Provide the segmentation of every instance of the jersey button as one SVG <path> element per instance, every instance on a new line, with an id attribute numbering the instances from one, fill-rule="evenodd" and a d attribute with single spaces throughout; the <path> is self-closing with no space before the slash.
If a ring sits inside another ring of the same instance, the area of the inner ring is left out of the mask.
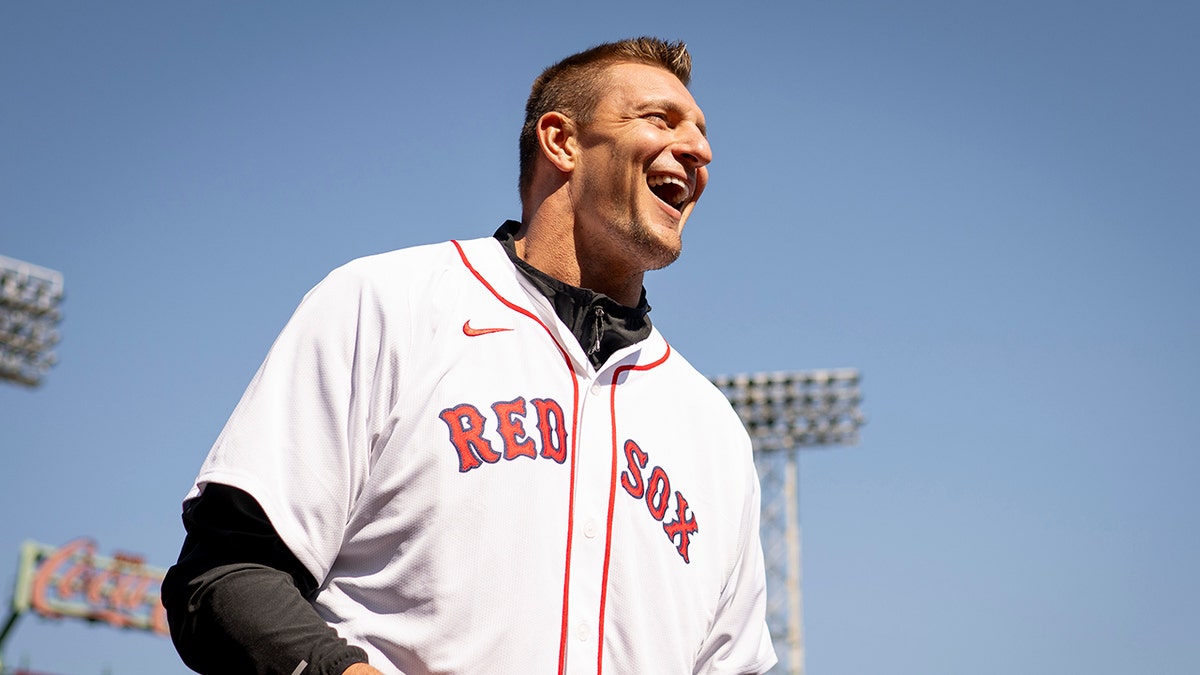
<path id="1" fill-rule="evenodd" d="M 594 520 L 588 520 L 584 526 L 584 536 L 590 539 L 595 538 L 597 531 L 597 526 Z"/>
<path id="2" fill-rule="evenodd" d="M 578 624 L 577 631 L 577 638 L 581 641 L 586 641 L 590 635 L 590 626 L 586 621 L 582 621 Z"/>
<path id="3" fill-rule="evenodd" d="M 599 395 L 602 390 L 602 384 L 596 383 L 591 386 L 590 390 L 591 394 L 595 395 Z"/>

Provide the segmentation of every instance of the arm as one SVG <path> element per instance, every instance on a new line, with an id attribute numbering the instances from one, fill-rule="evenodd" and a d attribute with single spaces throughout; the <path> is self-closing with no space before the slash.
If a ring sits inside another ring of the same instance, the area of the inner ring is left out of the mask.
<path id="1" fill-rule="evenodd" d="M 174 642 L 186 664 L 204 674 L 272 673 L 314 675 L 341 675 L 351 664 L 367 661 L 365 651 L 347 645 L 308 602 L 340 553 L 349 510 L 367 477 L 376 408 L 387 409 L 388 382 L 376 382 L 376 358 L 392 348 L 383 344 L 383 317 L 373 287 L 359 267 L 347 266 L 334 271 L 306 295 L 271 348 L 205 460 L 185 506 L 184 523 L 188 533 L 179 561 L 164 580 L 163 597 Z"/>
<path id="2" fill-rule="evenodd" d="M 280 539 L 260 506 L 249 494 L 228 486 L 210 483 L 201 495 L 186 505 L 183 518 L 188 533 L 178 563 L 170 569 L 163 583 L 162 596 L 168 615 L 172 638 L 184 662 L 199 673 L 303 673 L 311 675 L 374 674 L 374 669 L 345 670 L 360 665 L 367 668 L 365 651 L 347 644 L 318 614 L 305 597 L 316 591 L 317 582 Z M 303 670 L 296 671 L 302 661 L 308 664 Z"/>
<path id="3" fill-rule="evenodd" d="M 712 627 L 699 656 L 695 673 L 707 675 L 728 675 L 767 672 L 777 661 L 766 620 L 766 577 L 760 534 L 760 488 L 757 474 L 750 460 L 749 446 L 744 452 L 747 460 L 743 470 L 741 529 L 736 558 L 721 595 Z"/>

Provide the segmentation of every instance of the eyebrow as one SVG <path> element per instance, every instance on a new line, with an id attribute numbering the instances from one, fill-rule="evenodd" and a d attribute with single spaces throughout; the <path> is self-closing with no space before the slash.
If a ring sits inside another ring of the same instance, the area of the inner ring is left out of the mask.
<path id="1" fill-rule="evenodd" d="M 686 110 L 680 105 L 671 99 L 663 98 L 644 102 L 639 108 L 640 111 L 656 108 L 660 108 L 674 114 L 678 117 L 686 117 Z M 707 138 L 707 127 L 702 117 L 695 123 L 703 137 Z"/>

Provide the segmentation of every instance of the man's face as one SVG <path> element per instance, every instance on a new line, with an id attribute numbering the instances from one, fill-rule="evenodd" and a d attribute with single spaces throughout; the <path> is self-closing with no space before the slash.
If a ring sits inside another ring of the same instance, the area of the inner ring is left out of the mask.
<path id="1" fill-rule="evenodd" d="M 612 272 L 656 270 L 673 262 L 681 251 L 681 233 L 688 216 L 707 183 L 707 165 L 711 160 L 711 151 L 705 135 L 704 115 L 687 89 L 669 70 L 640 63 L 621 63 L 606 68 L 604 89 L 591 120 L 579 128 L 579 156 L 571 178 L 571 195 L 578 232 L 593 253 L 606 258 L 602 263 L 620 266 Z"/>

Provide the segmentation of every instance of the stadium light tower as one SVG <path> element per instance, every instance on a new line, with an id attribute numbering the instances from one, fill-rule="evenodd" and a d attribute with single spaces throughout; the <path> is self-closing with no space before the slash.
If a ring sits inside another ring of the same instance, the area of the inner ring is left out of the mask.
<path id="1" fill-rule="evenodd" d="M 727 397 L 749 432 L 753 445 L 756 466 L 763 486 L 761 527 L 768 586 L 767 620 L 780 657 L 779 663 L 772 672 L 804 675 L 804 650 L 802 621 L 798 451 L 802 448 L 855 444 L 865 419 L 859 408 L 861 398 L 859 373 L 855 368 L 801 372 L 783 372 L 713 377 L 712 381 Z"/>
<path id="2" fill-rule="evenodd" d="M 51 348 L 60 340 L 56 327 L 61 318 L 59 307 L 63 293 L 63 278 L 61 273 L 0 255 L 0 379 L 32 387 L 39 385 L 43 377 L 57 359 Z"/>

